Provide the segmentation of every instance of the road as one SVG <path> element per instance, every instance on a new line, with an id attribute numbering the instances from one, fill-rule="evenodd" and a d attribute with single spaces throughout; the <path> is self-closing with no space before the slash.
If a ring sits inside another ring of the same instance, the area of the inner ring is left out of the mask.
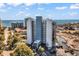
<path id="1" fill-rule="evenodd" d="M 4 51 L 0 54 L 3 56 L 10 56 L 10 53 L 14 52 L 12 51 Z"/>
<path id="2" fill-rule="evenodd" d="M 4 31 L 4 35 L 5 39 L 4 41 L 5 47 L 4 51 L 1 53 L 1 55 L 6 56 L 10 56 L 10 53 L 14 52 L 12 51 L 14 50 L 10 51 L 6 51 L 7 43 L 8 38 L 9 34 L 8 28 L 7 27 Z M 13 33 L 12 32 L 12 34 L 13 34 Z"/>
<path id="3" fill-rule="evenodd" d="M 9 32 L 7 27 L 4 31 L 4 38 L 5 36 L 4 44 L 7 45 L 8 35 Z"/>

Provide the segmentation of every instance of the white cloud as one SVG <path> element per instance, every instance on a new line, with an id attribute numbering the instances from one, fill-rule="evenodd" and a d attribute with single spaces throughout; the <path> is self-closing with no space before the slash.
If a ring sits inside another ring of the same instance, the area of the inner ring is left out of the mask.
<path id="1" fill-rule="evenodd" d="M 26 15 L 23 11 L 19 11 L 16 15 L 17 16 Z"/>
<path id="2" fill-rule="evenodd" d="M 47 17 L 48 19 L 50 17 L 51 20 L 54 16 L 53 14 L 48 14 Z"/>
<path id="3" fill-rule="evenodd" d="M 0 8 L 1 8 L 5 7 L 5 4 L 4 3 L 0 3 Z"/>
<path id="4" fill-rule="evenodd" d="M 38 12 L 33 16 L 44 16 L 42 13 Z"/>
<path id="5" fill-rule="evenodd" d="M 6 12 L 6 10 L 4 9 L 0 9 L 0 12 Z"/>
<path id="6" fill-rule="evenodd" d="M 79 3 L 75 4 L 72 4 L 70 7 L 70 9 L 79 9 Z"/>
<path id="7" fill-rule="evenodd" d="M 36 3 L 8 3 L 6 4 L 11 5 L 15 7 L 16 7 L 22 4 L 26 6 L 31 6 L 35 4 Z"/>
<path id="8" fill-rule="evenodd" d="M 35 4 L 36 3 L 23 3 L 27 6 L 31 6 Z"/>
<path id="9" fill-rule="evenodd" d="M 38 8 L 38 10 L 44 10 L 44 8 Z"/>
<path id="10" fill-rule="evenodd" d="M 30 16 L 30 13 L 22 12 L 24 11 L 19 11 L 16 15 L 16 17 L 19 17 L 24 16 L 22 17 Z"/>
<path id="11" fill-rule="evenodd" d="M 15 7 L 20 5 L 22 3 L 7 3 L 7 4 Z"/>
<path id="12" fill-rule="evenodd" d="M 25 8 L 27 10 L 30 8 Z"/>
<path id="13" fill-rule="evenodd" d="M 7 9 L 12 9 L 12 7 L 8 7 Z"/>
<path id="14" fill-rule="evenodd" d="M 63 10 L 67 8 L 68 7 L 65 6 L 61 7 L 56 7 L 57 10 Z"/>
<path id="15" fill-rule="evenodd" d="M 78 16 L 79 14 L 76 12 L 72 12 L 68 14 L 71 16 Z"/>
<path id="16" fill-rule="evenodd" d="M 79 3 L 79 1 L 77 0 L 0 0 L 0 2 L 4 2 L 5 4 L 5 2 L 9 3 L 13 2 L 18 3 L 23 3 L 27 2 L 38 3 L 53 3 L 51 2 L 56 3 Z"/>

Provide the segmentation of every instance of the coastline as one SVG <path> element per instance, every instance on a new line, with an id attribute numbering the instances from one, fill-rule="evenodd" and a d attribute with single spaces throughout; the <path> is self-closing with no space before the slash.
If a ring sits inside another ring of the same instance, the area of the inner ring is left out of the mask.
<path id="1" fill-rule="evenodd" d="M 5 26 L 10 27 L 11 25 L 11 23 L 16 23 L 16 22 L 20 23 L 24 23 L 26 21 L 22 20 L 2 20 L 3 26 Z M 70 23 L 79 23 L 79 20 L 52 20 L 55 21 L 57 25 L 60 25 Z"/>

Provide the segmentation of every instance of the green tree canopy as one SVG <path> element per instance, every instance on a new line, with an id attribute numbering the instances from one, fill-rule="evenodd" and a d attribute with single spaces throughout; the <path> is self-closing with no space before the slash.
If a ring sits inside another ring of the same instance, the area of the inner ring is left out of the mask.
<path id="1" fill-rule="evenodd" d="M 19 42 L 18 44 L 17 42 L 17 45 L 15 49 L 14 50 L 13 54 L 11 55 L 16 56 L 33 56 L 34 54 L 32 50 L 24 43 L 23 42 Z"/>
<path id="2" fill-rule="evenodd" d="M 40 46 L 39 49 L 39 50 L 41 53 L 45 51 L 45 49 L 44 48 Z"/>

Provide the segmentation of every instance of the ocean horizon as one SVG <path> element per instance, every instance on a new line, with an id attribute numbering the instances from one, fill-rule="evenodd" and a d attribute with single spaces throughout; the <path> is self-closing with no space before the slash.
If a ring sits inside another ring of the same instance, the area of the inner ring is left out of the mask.
<path id="1" fill-rule="evenodd" d="M 11 25 L 11 23 L 16 23 L 16 22 L 20 23 L 24 23 L 26 21 L 22 20 L 2 20 L 2 21 L 3 26 L 7 27 L 5 26 L 10 27 Z M 79 23 L 79 20 L 52 20 L 56 22 L 56 24 L 60 25 L 61 24 L 74 23 Z"/>

